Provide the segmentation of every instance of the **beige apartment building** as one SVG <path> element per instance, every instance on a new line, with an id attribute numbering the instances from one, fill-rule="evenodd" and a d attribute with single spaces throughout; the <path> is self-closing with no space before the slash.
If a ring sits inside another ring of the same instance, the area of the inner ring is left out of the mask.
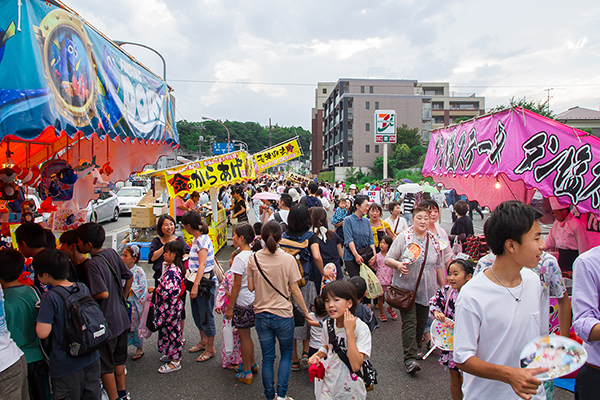
<path id="1" fill-rule="evenodd" d="M 397 115 L 397 127 L 405 124 L 410 128 L 418 128 L 425 143 L 429 138 L 429 134 L 432 129 L 453 123 L 458 116 L 470 117 L 484 113 L 484 98 L 472 95 L 462 96 L 449 92 L 449 83 L 420 83 L 415 80 L 377 79 L 341 79 L 334 83 L 318 83 L 315 99 L 315 106 L 312 110 L 312 127 L 311 162 L 313 176 L 324 170 L 336 170 L 336 178 L 343 176 L 346 168 L 351 167 L 366 169 L 373 166 L 374 159 L 383 155 L 383 144 L 374 143 L 374 114 L 376 110 L 394 110 Z"/>

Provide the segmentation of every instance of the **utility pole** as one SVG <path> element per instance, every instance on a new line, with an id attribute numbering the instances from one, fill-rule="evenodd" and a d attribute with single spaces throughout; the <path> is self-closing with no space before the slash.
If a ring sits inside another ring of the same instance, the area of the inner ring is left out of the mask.
<path id="1" fill-rule="evenodd" d="M 271 118 L 269 118 L 269 147 L 273 146 L 272 145 L 272 131 Z"/>

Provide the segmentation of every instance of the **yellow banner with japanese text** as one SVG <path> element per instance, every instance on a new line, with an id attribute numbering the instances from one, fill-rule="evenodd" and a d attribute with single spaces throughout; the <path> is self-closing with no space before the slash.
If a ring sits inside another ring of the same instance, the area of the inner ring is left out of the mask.
<path id="1" fill-rule="evenodd" d="M 253 155 L 255 164 L 259 173 L 269 168 L 301 156 L 302 153 L 298 139 L 289 141 Z"/>
<path id="2" fill-rule="evenodd" d="M 288 172 L 285 179 L 287 181 L 291 181 L 292 183 L 301 184 L 303 183 L 308 184 L 312 181 L 311 179 L 299 174 L 292 172 Z"/>
<path id="3" fill-rule="evenodd" d="M 182 195 L 194 192 L 208 190 L 212 187 L 220 187 L 255 179 L 256 175 L 252 165 L 252 159 L 246 152 L 240 151 L 235 152 L 204 159 L 169 169 L 165 171 L 165 178 L 169 195 L 173 197 L 177 195 Z"/>

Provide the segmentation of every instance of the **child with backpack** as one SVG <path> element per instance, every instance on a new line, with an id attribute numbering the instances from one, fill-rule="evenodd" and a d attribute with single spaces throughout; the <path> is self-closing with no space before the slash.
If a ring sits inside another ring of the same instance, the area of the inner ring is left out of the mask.
<path id="1" fill-rule="evenodd" d="M 365 279 L 359 276 L 356 276 L 349 279 L 348 281 L 354 285 L 356 290 L 358 303 L 353 314 L 358 318 L 362 320 L 368 326 L 371 333 L 372 334 L 380 327 L 371 309 L 366 305 L 362 301 L 365 295 L 367 288 Z"/>
<path id="2" fill-rule="evenodd" d="M 366 390 L 361 371 L 364 361 L 369 359 L 371 352 L 371 336 L 368 326 L 353 314 L 358 304 L 355 287 L 351 282 L 339 280 L 329 283 L 322 289 L 321 298 L 324 302 L 330 317 L 324 327 L 321 339 L 324 344 L 318 352 L 309 358 L 309 364 L 319 364 L 323 358 L 327 357 L 327 365 L 324 376 L 321 396 L 326 398 L 343 399 L 366 399 Z"/>
<path id="3" fill-rule="evenodd" d="M 85 354 L 73 356 L 73 346 L 66 346 L 69 342 L 73 343 L 73 337 L 69 333 L 74 331 L 72 321 L 75 314 L 73 304 L 78 301 L 83 301 L 90 306 L 89 310 L 95 311 L 94 318 L 96 328 L 78 332 L 82 334 L 89 333 L 94 337 L 100 338 L 105 335 L 105 342 L 109 333 L 100 331 L 101 325 L 106 323 L 96 302 L 91 298 L 89 289 L 82 283 L 74 283 L 67 280 L 69 269 L 69 259 L 65 253 L 56 249 L 47 248 L 36 254 L 33 260 L 33 267 L 38 280 L 45 285 L 52 285 L 52 289 L 43 294 L 37 319 L 36 332 L 40 339 L 46 339 L 52 334 L 52 348 L 49 358 L 49 373 L 55 398 L 99 399 L 101 395 L 100 382 L 101 369 L 98 351 L 94 350 Z"/>
<path id="4" fill-rule="evenodd" d="M 140 248 L 136 245 L 128 245 L 123 249 L 122 260 L 134 275 L 130 294 L 127 299 L 131 312 L 131 331 L 129 332 L 128 345 L 132 345 L 136 348 L 136 352 L 132 358 L 134 361 L 139 360 L 144 355 L 143 346 L 143 340 L 139 333 L 141 328 L 140 323 L 144 308 L 144 304 L 148 293 L 146 275 L 143 269 L 138 264 L 140 257 Z"/>
<path id="5" fill-rule="evenodd" d="M 165 363 L 158 369 L 158 373 L 169 373 L 181 369 L 180 363 L 183 347 L 183 333 L 181 327 L 181 315 L 184 307 L 182 297 L 185 293 L 185 289 L 182 285 L 186 269 L 183 262 L 184 246 L 180 241 L 172 241 L 164 245 L 164 261 L 163 273 L 156 291 L 156 297 L 154 307 L 154 323 L 158 328 L 158 351 L 164 355 L 159 359 Z"/>
<path id="6" fill-rule="evenodd" d="M 22 272 L 24 264 L 24 257 L 19 251 L 12 249 L 2 249 L 0 253 L 0 283 L 4 292 L 4 307 L 6 324 L 12 338 L 24 354 L 27 362 L 27 379 L 29 392 L 31 399 L 50 399 L 50 391 L 48 375 L 48 366 L 40 346 L 40 342 L 35 332 L 36 321 L 40 304 L 40 296 L 38 290 L 33 286 L 23 285 L 17 280 Z"/>

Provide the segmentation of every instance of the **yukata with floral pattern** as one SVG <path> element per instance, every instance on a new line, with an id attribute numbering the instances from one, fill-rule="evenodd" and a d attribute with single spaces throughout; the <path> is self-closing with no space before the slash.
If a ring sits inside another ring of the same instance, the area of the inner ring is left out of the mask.
<path id="1" fill-rule="evenodd" d="M 385 264 L 385 257 L 381 253 L 377 253 L 376 258 L 376 276 L 379 280 L 381 285 L 384 292 L 386 292 L 391 284 L 392 279 L 394 270 Z"/>
<path id="2" fill-rule="evenodd" d="M 445 317 L 454 320 L 455 316 L 455 306 L 458 295 L 458 291 L 450 286 L 452 285 L 446 285 L 438 290 L 434 296 L 429 300 L 430 314 L 431 319 L 435 319 L 433 313 L 436 311 L 443 313 Z M 454 361 L 452 351 L 442 351 L 439 360 L 440 365 L 442 365 L 452 370 L 459 371 Z"/>
<path id="3" fill-rule="evenodd" d="M 163 272 L 159 285 L 156 289 L 157 293 L 155 306 L 154 323 L 160 327 L 158 334 L 158 349 L 160 353 L 176 360 L 181 360 L 183 345 L 182 341 L 183 337 L 181 326 L 181 318 L 184 305 L 180 295 L 183 276 L 179 268 L 173 264 L 169 265 L 164 265 Z"/>
<path id="4" fill-rule="evenodd" d="M 226 295 L 227 291 L 230 293 L 233 286 L 234 279 L 234 275 L 232 271 L 228 269 L 225 273 L 222 281 L 218 289 L 215 304 L 215 308 L 221 310 L 221 313 L 224 314 L 229 304 L 229 299 Z M 242 363 L 240 339 L 238 331 L 234 329 L 233 336 L 233 352 L 228 356 L 225 351 L 225 342 L 223 339 L 221 348 L 222 362 L 222 368 L 228 368 Z M 224 328 L 226 320 L 224 317 L 222 327 Z"/>
<path id="5" fill-rule="evenodd" d="M 143 348 L 143 339 L 139 336 L 140 322 L 144 308 L 146 296 L 147 296 L 147 282 L 145 273 L 141 267 L 136 264 L 129 270 L 133 273 L 133 279 L 130 294 L 127 300 L 131 308 L 131 330 L 128 336 L 128 345 L 132 345 L 138 348 Z"/>

